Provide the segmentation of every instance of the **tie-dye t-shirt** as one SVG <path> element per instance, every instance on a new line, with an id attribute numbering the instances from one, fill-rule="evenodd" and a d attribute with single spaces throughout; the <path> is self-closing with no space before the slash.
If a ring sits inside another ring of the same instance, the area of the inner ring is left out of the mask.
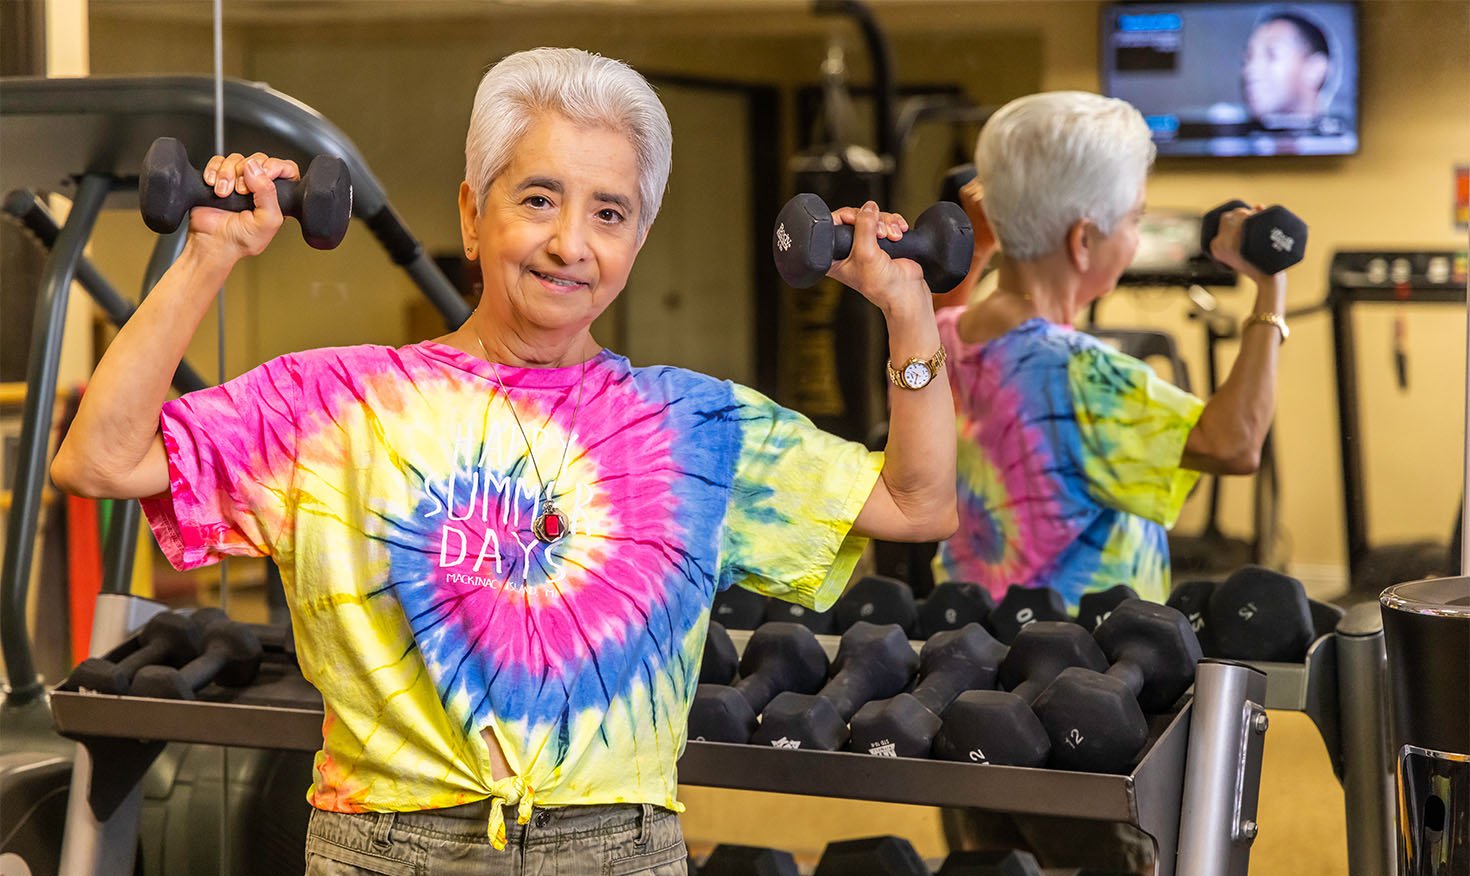
<path id="1" fill-rule="evenodd" d="M 677 809 L 675 763 L 681 752 L 715 591 L 735 584 L 823 610 L 839 596 L 864 545 L 849 529 L 879 476 L 883 457 L 818 430 L 806 419 L 747 388 L 674 367 L 632 368 L 626 359 L 604 350 L 584 366 L 548 369 L 499 368 L 504 394 L 490 364 L 445 345 L 427 342 L 399 349 L 371 346 L 318 350 L 275 359 L 224 385 L 167 403 L 161 419 L 171 478 L 170 492 L 144 503 L 157 539 L 175 567 L 196 567 L 229 556 L 272 556 L 280 566 L 291 609 L 301 670 L 322 692 L 326 716 L 309 799 L 317 808 L 347 812 L 440 808 L 491 797 L 522 807 L 634 802 Z M 553 498 L 570 523 L 567 537 L 547 546 L 531 532 L 540 491 L 535 469 L 554 486 Z M 493 781 L 485 729 L 498 740 L 515 778 Z M 534 468 L 511 405 L 534 448 Z"/>
<path id="2" fill-rule="evenodd" d="M 1184 445 L 1204 405 L 1199 399 L 1159 378 L 1147 364 L 1109 347 L 1089 335 L 1036 317 L 984 344 L 966 344 L 956 330 L 963 308 L 947 308 L 938 314 L 941 338 L 951 352 L 947 367 L 957 413 L 958 531 L 940 546 L 934 561 L 936 580 L 973 580 L 1000 599 L 1010 584 L 1056 589 L 1074 611 L 1083 593 L 1126 583 L 1147 599 L 1163 602 L 1170 588 L 1167 535 L 1199 474 L 1179 467 Z"/>

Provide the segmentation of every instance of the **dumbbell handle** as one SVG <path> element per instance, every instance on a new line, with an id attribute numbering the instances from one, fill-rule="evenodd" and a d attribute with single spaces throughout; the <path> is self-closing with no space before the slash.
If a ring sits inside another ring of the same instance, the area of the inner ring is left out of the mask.
<path id="1" fill-rule="evenodd" d="M 132 696 L 138 696 L 171 699 L 191 699 L 222 671 L 228 658 L 228 648 L 223 644 L 209 643 L 201 655 L 178 669 L 160 666 L 145 667 L 136 674 L 129 692 Z"/>
<path id="2" fill-rule="evenodd" d="M 904 233 L 903 237 L 896 241 L 885 238 L 877 240 L 879 248 L 891 258 L 897 259 L 901 258 L 919 261 L 937 248 L 933 232 L 922 227 L 915 226 Z M 850 257 L 853 243 L 854 226 L 844 224 L 833 227 L 833 262 Z M 930 289 L 936 293 L 948 292 L 964 279 L 964 274 L 954 278 L 945 273 L 940 285 L 946 288 Z"/>
<path id="3" fill-rule="evenodd" d="M 254 210 L 256 206 L 253 193 L 242 194 L 235 192 L 221 198 L 214 194 L 214 190 L 205 185 L 201 176 L 188 177 L 182 184 L 189 199 L 199 206 L 233 212 L 248 212 Z M 282 215 L 299 219 L 301 214 L 301 196 L 303 188 L 298 180 L 276 179 L 273 181 Z M 152 231 L 162 234 L 172 233 L 178 225 L 170 223 L 166 217 L 145 208 L 142 213 L 145 224 Z"/>
<path id="4" fill-rule="evenodd" d="M 777 672 L 773 671 L 776 667 L 764 667 L 749 675 L 743 676 L 736 680 L 732 686 L 744 696 L 755 714 L 760 714 L 774 697 L 783 691 Z"/>
<path id="5" fill-rule="evenodd" d="M 996 675 L 995 667 L 963 661 L 953 661 L 926 675 L 910 692 L 919 702 L 936 715 L 941 715 L 959 694 L 969 690 L 993 688 Z"/>

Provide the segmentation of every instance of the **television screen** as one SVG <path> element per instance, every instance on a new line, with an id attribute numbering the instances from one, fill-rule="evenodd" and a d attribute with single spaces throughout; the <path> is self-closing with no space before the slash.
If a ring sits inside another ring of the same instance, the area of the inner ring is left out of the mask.
<path id="1" fill-rule="evenodd" d="M 1131 102 L 1146 118 L 1161 155 L 1249 156 L 1254 155 L 1347 155 L 1358 149 L 1358 35 L 1356 6 L 1351 2 L 1222 2 L 1117 2 L 1104 8 L 1102 26 L 1102 82 L 1104 93 Z"/>

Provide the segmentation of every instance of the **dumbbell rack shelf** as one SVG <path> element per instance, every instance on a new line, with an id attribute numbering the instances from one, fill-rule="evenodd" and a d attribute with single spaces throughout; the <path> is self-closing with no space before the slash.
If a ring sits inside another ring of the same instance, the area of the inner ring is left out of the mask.
<path id="1" fill-rule="evenodd" d="M 1212 790 L 1194 792 L 1200 799 L 1191 804 L 1187 760 L 1193 751 L 1213 748 L 1236 760 L 1253 761 L 1257 771 L 1236 787 L 1236 808 L 1253 818 L 1261 746 L 1239 734 L 1234 740 L 1214 736 L 1203 744 L 1192 729 L 1200 703 L 1188 698 L 1178 712 L 1153 720 L 1149 745 L 1130 774 L 1118 775 L 1073 772 L 691 741 L 678 765 L 683 784 L 920 805 L 962 807 L 1129 823 L 1153 837 L 1159 848 L 1158 876 L 1243 873 L 1250 841 L 1231 837 L 1232 830 L 1217 818 L 1205 829 L 1195 828 L 1195 843 L 1212 851 L 1187 861 L 1186 811 L 1218 811 L 1220 803 L 1200 803 Z M 323 713 L 319 695 L 301 676 L 285 653 L 267 651 L 256 683 L 241 690 L 207 687 L 196 701 L 182 701 L 96 694 L 64 683 L 50 695 L 53 720 L 59 732 L 86 745 L 93 753 L 89 800 L 102 820 L 141 779 L 164 742 L 312 751 L 320 748 Z M 1229 704 L 1239 718 L 1241 702 L 1249 708 L 1264 699 L 1264 677 L 1237 665 L 1260 681 L 1252 687 L 1235 690 Z M 836 637 L 823 643 L 835 653 Z M 129 649 L 127 643 L 112 652 L 115 657 Z"/>

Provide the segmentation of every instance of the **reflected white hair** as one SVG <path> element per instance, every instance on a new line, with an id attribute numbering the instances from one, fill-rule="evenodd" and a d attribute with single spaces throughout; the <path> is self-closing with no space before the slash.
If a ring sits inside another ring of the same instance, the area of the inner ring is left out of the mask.
<path id="1" fill-rule="evenodd" d="M 1043 257 L 1062 246 L 1068 229 L 1079 219 L 1088 219 L 1107 235 L 1135 204 L 1156 153 L 1144 117 L 1125 101 L 1077 91 L 1037 93 L 1013 100 L 992 115 L 981 131 L 975 151 L 976 172 L 984 188 L 983 208 L 1005 255 L 1022 261 Z"/>
<path id="2" fill-rule="evenodd" d="M 640 237 L 645 235 L 660 207 L 671 168 L 672 133 L 667 113 L 645 78 L 623 62 L 573 48 L 540 48 L 511 54 L 493 66 L 481 80 L 474 101 L 466 143 L 465 180 L 476 195 L 476 206 L 482 210 L 491 184 L 506 167 L 537 115 L 555 111 L 576 125 L 607 128 L 625 134 L 634 148 L 639 171 L 637 225 Z"/>

